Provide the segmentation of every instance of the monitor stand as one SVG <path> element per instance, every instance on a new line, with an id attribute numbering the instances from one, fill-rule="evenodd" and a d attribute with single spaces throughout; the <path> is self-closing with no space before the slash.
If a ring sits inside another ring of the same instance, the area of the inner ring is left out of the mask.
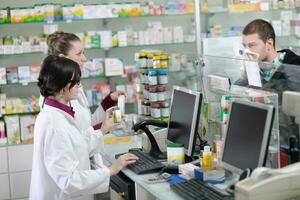
<path id="1" fill-rule="evenodd" d="M 185 163 L 191 163 L 197 165 L 198 164 L 199 166 L 200 164 L 200 160 L 199 159 L 200 158 L 196 159 L 192 156 L 189 156 L 185 155 Z M 199 161 L 199 164 L 197 163 L 194 163 L 194 161 L 197 162 L 197 160 Z"/>

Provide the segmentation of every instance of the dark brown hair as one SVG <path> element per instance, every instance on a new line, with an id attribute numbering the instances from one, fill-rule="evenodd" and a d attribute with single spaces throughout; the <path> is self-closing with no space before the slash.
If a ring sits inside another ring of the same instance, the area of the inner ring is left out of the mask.
<path id="1" fill-rule="evenodd" d="M 273 39 L 273 46 L 275 49 L 275 33 L 273 28 L 271 24 L 268 22 L 262 19 L 256 19 L 247 24 L 243 31 L 243 35 L 248 35 L 257 33 L 262 41 L 266 42 L 269 38 Z"/>
<path id="2" fill-rule="evenodd" d="M 79 37 L 72 33 L 61 32 L 57 31 L 49 35 L 47 39 L 48 51 L 48 55 L 60 55 L 58 54 L 68 55 L 69 50 L 73 47 L 72 46 L 71 42 L 78 41 L 80 41 Z"/>
<path id="3" fill-rule="evenodd" d="M 80 82 L 81 75 L 81 71 L 79 66 L 78 63 L 64 57 L 53 55 L 49 55 L 44 59 L 38 79 L 38 83 L 37 84 L 40 89 L 40 93 L 46 98 L 49 96 L 53 96 L 60 92 L 62 89 L 66 87 L 69 82 L 70 84 L 69 90 L 70 89 Z"/>

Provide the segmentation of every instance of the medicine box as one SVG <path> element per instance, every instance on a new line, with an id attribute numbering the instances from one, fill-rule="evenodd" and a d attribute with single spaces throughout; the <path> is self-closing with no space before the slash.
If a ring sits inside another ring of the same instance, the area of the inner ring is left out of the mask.
<path id="1" fill-rule="evenodd" d="M 20 136 L 19 116 L 18 115 L 15 115 L 11 116 L 5 116 L 4 119 L 6 124 L 7 136 L 8 140 L 8 144 L 19 144 L 21 143 Z"/>
<path id="2" fill-rule="evenodd" d="M 34 125 L 36 117 L 35 115 L 23 115 L 25 116 L 20 116 L 20 120 L 21 136 L 21 142 L 24 143 L 33 143 L 34 129 Z"/>

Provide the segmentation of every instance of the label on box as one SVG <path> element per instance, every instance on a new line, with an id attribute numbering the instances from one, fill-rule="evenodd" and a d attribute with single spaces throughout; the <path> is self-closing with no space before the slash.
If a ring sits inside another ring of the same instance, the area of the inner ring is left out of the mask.
<path id="1" fill-rule="evenodd" d="M 7 136 L 8 140 L 8 144 L 19 144 L 20 142 L 20 132 L 19 121 L 19 117 L 16 115 L 12 116 L 5 116 L 4 121 L 5 119 L 6 124 Z"/>
<path id="2" fill-rule="evenodd" d="M 6 84 L 7 83 L 6 78 L 6 68 L 0 68 L 0 84 Z"/>
<path id="3" fill-rule="evenodd" d="M 123 67 L 123 63 L 120 59 L 116 58 L 108 58 L 106 59 L 105 60 L 105 75 L 108 76 L 115 76 L 122 75 L 124 71 Z"/>
<path id="4" fill-rule="evenodd" d="M 21 139 L 22 143 L 33 143 L 33 136 L 34 125 L 36 117 L 35 115 L 23 115 L 25 116 L 20 116 L 21 135 Z"/>
<path id="5" fill-rule="evenodd" d="M 208 75 L 208 83 L 210 88 L 214 89 L 218 89 L 224 91 L 229 91 L 230 87 L 230 82 L 229 78 L 213 75 Z"/>
<path id="6" fill-rule="evenodd" d="M 29 66 L 19 66 L 18 68 L 18 72 L 19 82 L 25 84 L 31 81 L 30 73 L 30 69 Z"/>
<path id="7" fill-rule="evenodd" d="M 100 41 L 101 39 L 101 48 L 111 48 L 112 46 L 112 31 L 100 31 L 98 32 L 101 38 Z"/>

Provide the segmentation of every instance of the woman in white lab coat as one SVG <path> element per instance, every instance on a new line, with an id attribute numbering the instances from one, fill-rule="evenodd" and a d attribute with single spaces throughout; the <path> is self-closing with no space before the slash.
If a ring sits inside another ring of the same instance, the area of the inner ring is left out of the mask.
<path id="1" fill-rule="evenodd" d="M 83 87 L 79 88 L 78 100 L 72 100 L 70 103 L 74 109 L 75 113 L 75 120 L 82 130 L 84 130 L 92 125 L 96 131 L 101 127 L 101 123 L 105 116 L 105 110 L 113 106 L 117 103 L 118 96 L 124 94 L 124 92 L 118 91 L 113 92 L 106 96 L 93 114 L 91 114 L 88 101 L 83 89 Z M 47 39 L 48 51 L 48 55 L 55 55 L 65 57 L 70 59 L 78 63 L 80 67 L 81 71 L 83 71 L 86 58 L 84 54 L 84 46 L 81 41 L 76 35 L 72 33 L 60 32 L 56 32 L 49 35 Z M 42 107 L 44 100 L 43 96 L 40 99 L 40 106 Z"/>
<path id="2" fill-rule="evenodd" d="M 111 114 L 112 109 L 108 109 L 107 113 L 99 132 L 95 132 L 92 126 L 88 127 L 83 133 L 75 119 L 75 113 L 69 102 L 77 99 L 81 86 L 80 81 L 81 71 L 79 65 L 75 62 L 67 58 L 51 55 L 44 59 L 38 80 L 38 84 L 41 93 L 45 98 L 44 107 L 37 117 L 34 130 L 34 147 L 32 173 L 30 191 L 30 200 L 53 200 L 76 199 L 88 200 L 92 198 L 91 194 L 108 191 L 110 176 L 118 173 L 123 167 L 136 161 L 137 157 L 132 154 L 126 154 L 120 157 L 110 166 L 92 170 L 90 167 L 90 155 L 97 151 L 99 145 L 102 145 L 101 141 L 103 136 L 102 133 L 106 133 L 113 125 Z"/>

